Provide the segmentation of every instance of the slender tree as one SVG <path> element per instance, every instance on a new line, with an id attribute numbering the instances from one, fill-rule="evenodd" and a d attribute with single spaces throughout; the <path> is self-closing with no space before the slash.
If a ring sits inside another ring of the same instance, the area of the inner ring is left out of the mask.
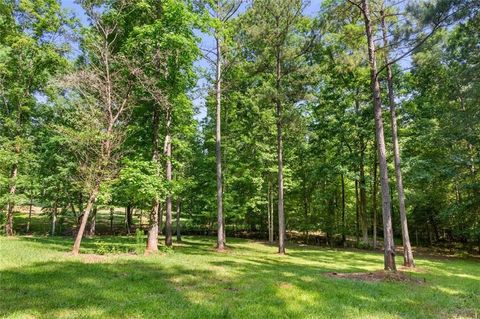
<path id="1" fill-rule="evenodd" d="M 213 50 L 207 48 L 204 56 L 207 60 L 211 61 L 215 68 L 214 80 L 215 100 L 215 150 L 217 197 L 217 250 L 222 252 L 225 248 L 225 232 L 223 202 L 223 195 L 224 189 L 223 182 L 222 159 L 222 146 L 221 142 L 222 134 L 221 126 L 222 118 L 221 114 L 222 106 L 222 78 L 225 67 L 228 67 L 225 61 L 225 55 L 223 51 L 226 50 L 226 37 L 228 36 L 227 27 L 229 20 L 235 15 L 243 1 L 241 0 L 214 0 L 212 1 L 207 1 L 208 10 L 212 19 L 211 28 L 215 42 L 215 46 Z"/>
<path id="2" fill-rule="evenodd" d="M 370 67 L 371 87 L 373 98 L 374 112 L 376 132 L 377 148 L 379 157 L 380 177 L 382 200 L 382 208 L 384 235 L 384 266 L 385 270 L 396 271 L 395 256 L 395 249 L 393 237 L 392 219 L 391 212 L 391 201 L 389 185 L 386 150 L 382 114 L 381 96 L 380 85 L 378 77 L 377 58 L 374 37 L 373 25 L 370 12 L 369 0 L 363 0 L 359 3 L 349 0 L 349 2 L 359 8 L 364 18 L 365 32 L 367 41 L 369 62 Z"/>
<path id="3" fill-rule="evenodd" d="M 294 76 L 302 71 L 307 79 L 308 71 L 303 62 L 306 54 L 311 47 L 314 37 L 305 36 L 310 32 L 307 27 L 306 18 L 302 15 L 306 4 L 299 0 L 284 0 L 280 1 L 262 0 L 254 2 L 250 14 L 247 18 L 250 23 L 248 33 L 253 42 L 258 55 L 258 65 L 264 73 L 271 75 L 272 81 L 271 89 L 273 94 L 271 99 L 275 107 L 277 162 L 277 177 L 278 189 L 277 193 L 278 209 L 278 254 L 285 254 L 285 241 L 286 233 L 285 224 L 284 181 L 284 129 L 285 123 L 284 112 L 285 104 L 297 101 L 304 91 L 300 81 L 296 83 L 301 89 L 293 91 L 286 88 L 291 85 L 295 85 L 294 81 L 299 80 Z"/>
<path id="4" fill-rule="evenodd" d="M 386 75 L 388 94 L 391 122 L 392 138 L 393 154 L 395 170 L 397 190 L 399 203 L 399 209 L 401 225 L 402 235 L 404 266 L 409 267 L 415 267 L 415 263 L 410 242 L 407 218 L 405 204 L 405 199 L 401 167 L 400 149 L 398 135 L 398 128 L 396 110 L 396 105 L 394 93 L 393 78 L 392 65 L 390 64 L 388 51 L 389 45 L 387 27 L 385 21 L 385 10 L 380 12 L 381 16 L 381 24 L 383 40 L 384 57 L 386 68 Z"/>

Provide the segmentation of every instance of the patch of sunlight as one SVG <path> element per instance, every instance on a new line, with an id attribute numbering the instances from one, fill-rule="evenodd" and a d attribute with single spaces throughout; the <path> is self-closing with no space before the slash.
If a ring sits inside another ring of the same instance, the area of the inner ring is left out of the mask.
<path id="1" fill-rule="evenodd" d="M 458 277 L 471 279 L 476 280 L 480 280 L 480 277 L 478 276 L 471 275 L 467 274 L 451 274 L 454 276 Z"/>
<path id="2" fill-rule="evenodd" d="M 310 276 L 301 276 L 297 278 L 300 278 L 298 279 L 304 282 L 310 283 L 315 281 L 316 279 Z"/>
<path id="3" fill-rule="evenodd" d="M 83 277 L 82 278 L 78 278 L 78 280 L 79 284 L 90 285 L 94 286 L 98 286 L 99 285 L 98 280 L 98 278 L 94 277 L 86 277 L 88 278 Z"/>
<path id="4" fill-rule="evenodd" d="M 383 312 L 378 312 L 374 314 L 366 314 L 364 313 L 359 316 L 350 316 L 348 317 L 353 319 L 353 318 L 376 319 L 395 319 L 404 318 L 401 316 L 396 314 L 392 314 Z"/>
<path id="5" fill-rule="evenodd" d="M 459 295 L 463 293 L 462 291 L 455 289 L 454 289 L 450 287 L 445 287 L 436 285 L 435 288 L 442 292 L 452 295 Z"/>
<path id="6" fill-rule="evenodd" d="M 318 308 L 320 300 L 316 300 L 313 295 L 288 282 L 282 282 L 277 285 L 276 296 L 285 302 L 288 310 L 294 312 L 302 311 L 306 307 L 315 305 Z"/>
<path id="7" fill-rule="evenodd" d="M 38 318 L 37 315 L 32 314 L 28 314 L 16 312 L 5 318 L 14 319 L 34 319 Z"/>
<path id="8" fill-rule="evenodd" d="M 105 311 L 96 307 L 89 307 L 85 309 L 82 309 L 81 311 L 69 309 L 65 309 L 57 311 L 55 311 L 53 315 L 52 313 L 52 318 L 57 318 L 61 319 L 66 318 L 64 319 L 72 318 L 72 314 L 75 318 L 76 316 L 73 314 L 77 313 L 77 316 L 83 318 L 98 318 L 105 317 Z"/>

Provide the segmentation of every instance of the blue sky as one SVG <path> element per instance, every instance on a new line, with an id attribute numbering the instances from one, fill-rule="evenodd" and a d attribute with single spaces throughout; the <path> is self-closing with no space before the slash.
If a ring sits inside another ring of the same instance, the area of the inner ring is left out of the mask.
<path id="1" fill-rule="evenodd" d="M 62 6 L 66 9 L 74 13 L 77 18 L 79 18 L 82 24 L 88 24 L 88 20 L 85 15 L 83 9 L 73 0 L 62 0 Z M 202 120 L 206 115 L 204 104 L 205 100 L 205 94 L 195 94 L 196 97 L 193 101 L 194 105 L 197 109 L 199 113 L 195 116 L 197 120 Z M 322 0 L 311 0 L 306 9 L 305 13 L 308 15 L 313 16 L 319 11 Z M 202 40 L 200 46 L 203 48 L 213 48 L 213 39 L 209 36 L 205 34 L 198 33 Z M 199 68 L 204 68 L 208 69 L 210 66 L 208 62 L 204 59 L 199 59 L 194 65 Z M 206 80 L 201 78 L 198 82 L 196 91 L 202 91 L 201 88 L 207 86 Z M 74 46 L 74 50 L 76 50 L 76 46 Z"/>

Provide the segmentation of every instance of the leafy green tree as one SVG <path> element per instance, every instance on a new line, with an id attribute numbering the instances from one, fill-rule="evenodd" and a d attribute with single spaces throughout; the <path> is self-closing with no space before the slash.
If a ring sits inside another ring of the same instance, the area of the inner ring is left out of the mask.
<path id="1" fill-rule="evenodd" d="M 47 94 L 46 90 L 47 82 L 66 67 L 67 63 L 64 56 L 68 48 L 59 39 L 65 34 L 69 22 L 58 1 L 54 0 L 39 1 L 3 1 L 0 5 L 1 18 L 0 23 L 2 38 L 0 42 L 0 150 L 2 161 L 0 167 L 1 177 L 0 203 L 7 206 L 5 231 L 8 236 L 12 236 L 14 232 L 13 225 L 13 215 L 16 203 L 23 200 L 26 186 L 30 184 L 27 173 L 29 164 L 34 156 L 32 152 L 32 120 L 35 116 L 38 99 Z"/>

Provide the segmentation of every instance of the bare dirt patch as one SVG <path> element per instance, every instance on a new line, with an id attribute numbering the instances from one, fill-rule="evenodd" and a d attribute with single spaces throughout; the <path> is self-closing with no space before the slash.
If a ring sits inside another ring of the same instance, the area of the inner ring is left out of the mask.
<path id="1" fill-rule="evenodd" d="M 340 273 L 334 272 L 330 273 L 326 273 L 327 276 L 333 278 L 347 279 L 360 281 L 373 282 L 400 282 L 407 283 L 424 284 L 426 280 L 423 280 L 413 277 L 408 273 L 399 271 L 395 272 L 381 271 L 376 271 L 374 272 L 346 273 Z"/>

